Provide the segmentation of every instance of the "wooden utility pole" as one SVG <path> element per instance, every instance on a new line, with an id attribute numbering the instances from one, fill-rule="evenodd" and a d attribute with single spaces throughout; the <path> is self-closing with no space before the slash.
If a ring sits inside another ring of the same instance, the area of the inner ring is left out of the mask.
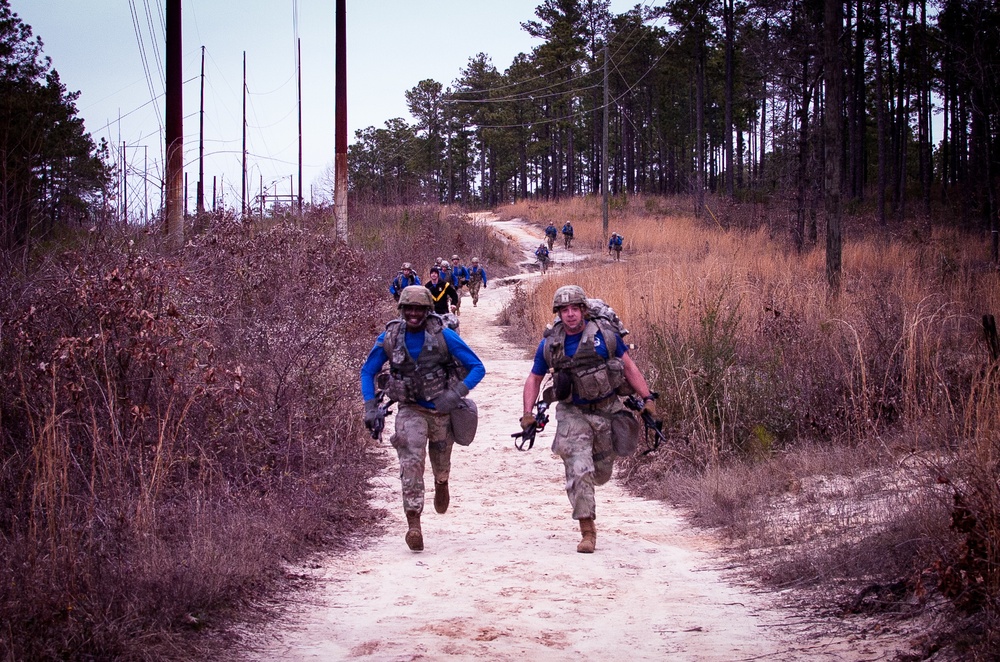
<path id="1" fill-rule="evenodd" d="M 338 238 L 346 242 L 348 230 L 347 219 L 347 92 L 346 0 L 336 0 L 336 60 L 335 65 L 336 75 L 335 94 L 336 98 L 335 117 L 335 207 L 336 229 Z"/>
<path id="2" fill-rule="evenodd" d="M 245 218 L 248 214 L 247 199 L 247 154 L 246 135 L 247 131 L 246 110 L 246 53 L 244 50 L 243 55 L 243 98 L 242 109 L 242 163 L 241 196 L 241 216 Z"/>
<path id="3" fill-rule="evenodd" d="M 303 169 L 303 144 L 302 121 L 302 84 L 301 61 L 301 39 L 297 39 L 297 91 L 298 113 L 298 213 L 301 221 L 303 210 L 303 199 L 302 183 Z"/>
<path id="4" fill-rule="evenodd" d="M 609 68 L 607 44 L 605 44 L 603 51 L 604 60 L 603 77 L 604 94 L 602 148 L 602 227 L 604 240 L 607 240 L 609 228 L 609 160 L 608 154 L 609 148 L 609 105 L 610 107 L 608 72 Z"/>
<path id="5" fill-rule="evenodd" d="M 184 245 L 183 187 L 183 93 L 181 0 L 166 0 L 166 120 L 165 125 L 166 161 L 165 178 L 166 190 L 165 211 L 166 223 L 165 230 L 167 247 L 171 250 L 180 250 Z"/>
<path id="6" fill-rule="evenodd" d="M 205 76 L 204 72 L 205 62 L 205 47 L 201 46 L 201 53 L 200 109 L 199 134 L 199 173 L 196 192 L 196 212 L 199 217 L 205 212 L 204 189 L 204 94 Z"/>

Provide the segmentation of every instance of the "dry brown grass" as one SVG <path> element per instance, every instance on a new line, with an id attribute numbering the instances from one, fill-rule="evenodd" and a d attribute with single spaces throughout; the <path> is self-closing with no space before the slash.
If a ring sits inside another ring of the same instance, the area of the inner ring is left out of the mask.
<path id="1" fill-rule="evenodd" d="M 696 220 L 686 207 L 635 198 L 612 213 L 609 229 L 626 236 L 625 262 L 614 263 L 604 256 L 599 200 L 576 200 L 564 214 L 558 205 L 533 204 L 507 211 L 540 223 L 572 218 L 579 245 L 598 251 L 599 263 L 570 275 L 555 274 L 538 286 L 536 306 L 521 317 L 535 335 L 551 316 L 546 306 L 556 287 L 571 281 L 609 302 L 633 331 L 634 355 L 662 396 L 658 406 L 672 442 L 668 449 L 623 463 L 622 474 L 636 490 L 682 503 L 697 521 L 723 528 L 751 558 L 764 559 L 762 575 L 777 585 L 824 586 L 843 581 L 843 591 L 904 580 L 916 610 L 927 603 L 914 595 L 949 594 L 953 604 L 991 620 L 1000 610 L 999 494 L 996 486 L 998 442 L 997 375 L 982 341 L 981 315 L 1000 311 L 1000 272 L 989 266 L 987 246 L 980 237 L 936 227 L 918 243 L 846 228 L 843 290 L 838 300 L 828 301 L 822 249 L 796 254 L 759 207 L 746 213 L 760 220 L 734 230 L 738 208 L 710 202 L 717 215 Z M 989 644 L 995 628 L 981 638 Z"/>
<path id="2" fill-rule="evenodd" d="M 277 218 L 249 227 L 218 217 L 175 258 L 159 255 L 155 237 L 135 233 L 82 237 L 72 249 L 44 255 L 29 273 L 5 261 L 0 279 L 0 659 L 190 659 L 216 657 L 227 642 L 216 637 L 232 616 L 246 620 L 251 603 L 286 584 L 285 565 L 319 548 L 336 552 L 378 527 L 378 514 L 368 506 L 369 479 L 380 467 L 360 420 L 356 376 L 374 338 L 394 311 L 385 289 L 402 260 L 430 264 L 434 256 L 474 251 L 494 269 L 505 269 L 506 248 L 485 229 L 436 208 L 359 209 L 352 222 L 366 254 L 332 238 L 329 220 L 319 215 L 301 225 Z"/>

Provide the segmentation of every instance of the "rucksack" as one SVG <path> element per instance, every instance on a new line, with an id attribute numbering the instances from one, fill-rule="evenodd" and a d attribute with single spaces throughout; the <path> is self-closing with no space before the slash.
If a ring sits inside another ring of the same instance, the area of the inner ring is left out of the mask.
<path id="1" fill-rule="evenodd" d="M 618 333 L 623 339 L 630 333 L 611 306 L 599 298 L 587 298 L 587 309 L 589 317 L 602 319 L 608 322 Z"/>

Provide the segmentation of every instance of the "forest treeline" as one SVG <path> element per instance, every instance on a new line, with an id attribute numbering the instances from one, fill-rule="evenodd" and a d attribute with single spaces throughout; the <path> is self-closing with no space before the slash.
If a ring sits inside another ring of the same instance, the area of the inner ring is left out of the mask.
<path id="1" fill-rule="evenodd" d="M 379 203 L 423 201 L 493 205 L 527 197 L 550 199 L 600 192 L 605 137 L 611 193 L 686 194 L 708 191 L 734 199 L 788 201 L 813 236 L 828 153 L 839 156 L 840 189 L 848 209 L 868 205 L 881 223 L 928 216 L 936 203 L 952 204 L 957 213 L 951 222 L 987 228 L 995 216 L 996 178 L 1000 161 L 1000 6 L 992 0 L 707 0 L 648 1 L 623 14 L 611 14 L 608 0 L 544 0 L 522 27 L 542 43 L 500 71 L 484 53 L 473 56 L 451 85 L 424 79 L 405 94 L 414 123 L 398 119 L 358 131 L 349 152 L 350 180 L 354 194 Z M 831 3 L 841 12 L 836 59 L 824 52 L 824 12 Z M 826 107 L 840 108 L 839 145 L 826 153 L 824 115 Z M 839 63 L 842 91 L 828 107 L 829 62 Z M 608 112 L 607 137 L 603 129 L 605 107 Z"/>

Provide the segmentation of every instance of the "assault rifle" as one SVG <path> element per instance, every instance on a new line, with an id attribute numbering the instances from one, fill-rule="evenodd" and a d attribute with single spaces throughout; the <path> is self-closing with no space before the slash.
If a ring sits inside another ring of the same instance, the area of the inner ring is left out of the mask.
<path id="1" fill-rule="evenodd" d="M 653 436 L 653 442 L 652 446 L 643 451 L 643 455 L 648 454 L 658 449 L 661 442 L 666 442 L 667 438 L 663 432 L 663 421 L 655 419 L 651 414 L 643 412 L 644 402 L 634 394 L 625 398 L 624 404 L 627 408 L 639 413 L 644 425 L 645 437 L 648 445 L 651 432 Z M 653 400 L 658 399 L 659 393 L 651 392 Z"/>
<path id="2" fill-rule="evenodd" d="M 550 417 L 546 413 L 549 404 L 543 400 L 536 403 L 536 412 L 534 422 L 526 429 L 511 435 L 515 440 L 515 447 L 520 451 L 525 451 L 530 450 L 533 446 L 536 434 L 544 429 Z"/>
<path id="3" fill-rule="evenodd" d="M 381 390 L 376 392 L 376 398 L 378 403 L 376 420 L 369 428 L 372 439 L 381 440 L 381 435 L 384 428 L 385 418 L 391 411 L 391 407 L 396 401 L 386 398 L 384 391 Z"/>

